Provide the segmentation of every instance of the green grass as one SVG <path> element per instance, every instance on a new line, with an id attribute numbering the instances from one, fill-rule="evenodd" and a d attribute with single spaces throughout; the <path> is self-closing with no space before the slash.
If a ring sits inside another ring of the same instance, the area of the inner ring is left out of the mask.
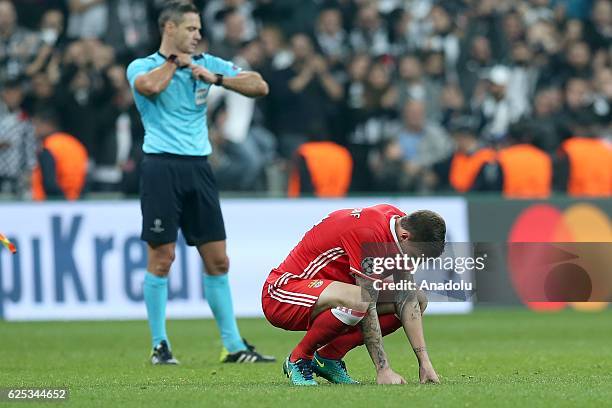
<path id="1" fill-rule="evenodd" d="M 171 321 L 168 328 L 176 355 L 183 364 L 178 367 L 152 367 L 148 365 L 148 329 L 145 322 L 80 322 L 0 323 L 0 387 L 19 386 L 67 386 L 70 390 L 69 401 L 60 405 L 117 407 L 144 406 L 200 406 L 281 407 L 312 406 L 319 408 L 351 406 L 385 407 L 390 406 L 415 407 L 442 407 L 507 406 L 517 408 L 536 406 L 605 406 L 612 400 L 612 312 L 586 313 L 568 311 L 550 314 L 537 314 L 515 309 L 495 309 L 459 316 L 427 316 L 425 322 L 430 355 L 442 381 L 442 385 L 418 385 L 417 380 L 417 365 L 403 333 L 399 331 L 385 339 L 385 345 L 393 368 L 406 378 L 410 384 L 402 386 L 375 386 L 373 368 L 365 349 L 361 346 L 346 357 L 350 373 L 365 384 L 357 386 L 332 386 L 321 380 L 318 388 L 298 389 L 290 386 L 282 373 L 280 363 L 302 334 L 281 331 L 258 319 L 244 319 L 239 322 L 243 334 L 263 352 L 277 355 L 279 362 L 269 365 L 222 365 L 217 363 L 221 344 L 213 321 Z"/>

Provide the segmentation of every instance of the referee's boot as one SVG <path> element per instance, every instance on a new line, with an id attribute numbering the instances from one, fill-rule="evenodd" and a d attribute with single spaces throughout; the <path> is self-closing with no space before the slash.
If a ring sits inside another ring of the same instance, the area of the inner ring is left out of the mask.
<path id="1" fill-rule="evenodd" d="M 268 363 L 277 361 L 275 357 L 261 354 L 256 351 L 254 346 L 250 344 L 243 338 L 243 341 L 247 348 L 246 350 L 242 350 L 234 353 L 229 353 L 225 347 L 222 350 L 220 360 L 223 363 Z"/>
<path id="2" fill-rule="evenodd" d="M 166 341 L 162 340 L 153 350 L 151 354 L 150 360 L 152 365 L 178 365 L 179 361 L 173 357 L 172 353 Z"/>

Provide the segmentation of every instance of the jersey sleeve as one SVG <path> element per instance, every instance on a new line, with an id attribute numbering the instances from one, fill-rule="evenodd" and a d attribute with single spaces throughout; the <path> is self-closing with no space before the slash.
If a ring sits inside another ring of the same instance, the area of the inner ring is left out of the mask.
<path id="1" fill-rule="evenodd" d="M 368 275 L 363 269 L 362 263 L 364 255 L 362 252 L 364 246 L 377 241 L 375 235 L 371 229 L 365 228 L 355 228 L 344 233 L 341 237 L 341 243 L 349 259 L 350 272 L 354 275 L 360 276 L 367 279 L 376 280 L 375 278 Z"/>
<path id="2" fill-rule="evenodd" d="M 154 68 L 154 62 L 146 59 L 138 59 L 130 63 L 127 69 L 126 75 L 129 83 L 132 88 L 134 88 L 134 84 L 137 77 L 143 74 L 147 73 Z"/>
<path id="3" fill-rule="evenodd" d="M 243 70 L 231 62 L 208 54 L 206 54 L 204 63 L 206 68 L 213 73 L 223 75 L 227 77 L 233 77 L 239 74 Z"/>

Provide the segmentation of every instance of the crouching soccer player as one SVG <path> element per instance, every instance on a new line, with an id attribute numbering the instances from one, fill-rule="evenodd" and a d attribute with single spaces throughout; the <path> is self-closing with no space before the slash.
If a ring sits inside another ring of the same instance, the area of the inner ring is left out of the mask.
<path id="1" fill-rule="evenodd" d="M 262 296 L 263 311 L 269 322 L 277 327 L 293 331 L 307 331 L 305 335 L 284 362 L 283 370 L 293 385 L 317 385 L 313 374 L 339 384 L 357 384 L 350 376 L 342 359 L 353 348 L 365 344 L 376 369 L 378 384 L 403 384 L 406 380 L 392 370 L 383 347 L 382 337 L 403 327 L 419 363 L 419 378 L 421 383 L 440 382 L 428 356 L 424 337 L 421 318 L 426 306 L 424 292 L 408 291 L 397 292 L 393 302 L 378 302 L 374 283 L 377 279 L 361 270 L 361 245 L 368 243 L 395 243 L 398 253 L 420 256 L 414 252 L 414 243 L 428 243 L 427 257 L 438 257 L 443 252 L 446 229 L 444 220 L 433 211 L 421 210 L 407 215 L 391 205 L 377 205 L 361 209 L 344 209 L 333 212 L 308 232 L 278 268 L 272 270 L 263 287 Z"/>

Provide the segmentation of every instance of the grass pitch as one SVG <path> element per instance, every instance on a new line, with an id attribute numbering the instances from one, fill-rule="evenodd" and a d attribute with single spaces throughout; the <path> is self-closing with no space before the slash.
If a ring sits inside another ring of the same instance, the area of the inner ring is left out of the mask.
<path id="1" fill-rule="evenodd" d="M 585 313 L 570 311 L 548 314 L 537 314 L 517 309 L 494 309 L 457 316 L 426 316 L 425 327 L 430 355 L 442 381 L 442 385 L 419 385 L 416 360 L 401 330 L 386 338 L 385 345 L 393 368 L 404 376 L 410 384 L 402 386 L 377 386 L 374 382 L 374 371 L 365 348 L 361 347 L 351 352 L 346 359 L 350 374 L 365 384 L 356 386 L 334 386 L 321 379 L 318 388 L 298 389 L 289 385 L 281 370 L 281 362 L 300 338 L 302 334 L 281 331 L 258 319 L 244 319 L 239 322 L 243 334 L 263 352 L 276 355 L 279 361 L 269 365 L 223 365 L 218 363 L 220 343 L 214 321 L 169 321 L 168 328 L 175 355 L 183 365 L 176 367 L 153 367 L 148 364 L 149 341 L 147 322 L 72 322 L 0 323 L 0 387 L 69 387 L 70 399 L 57 405 L 117 407 L 200 406 L 280 407 L 313 406 L 317 408 L 415 406 L 440 407 L 508 406 L 512 407 L 551 406 L 607 406 L 612 399 L 612 311 Z M 19 403 L 0 402 L 8 406 L 19 406 Z M 48 405 L 27 403 L 23 406 Z"/>

